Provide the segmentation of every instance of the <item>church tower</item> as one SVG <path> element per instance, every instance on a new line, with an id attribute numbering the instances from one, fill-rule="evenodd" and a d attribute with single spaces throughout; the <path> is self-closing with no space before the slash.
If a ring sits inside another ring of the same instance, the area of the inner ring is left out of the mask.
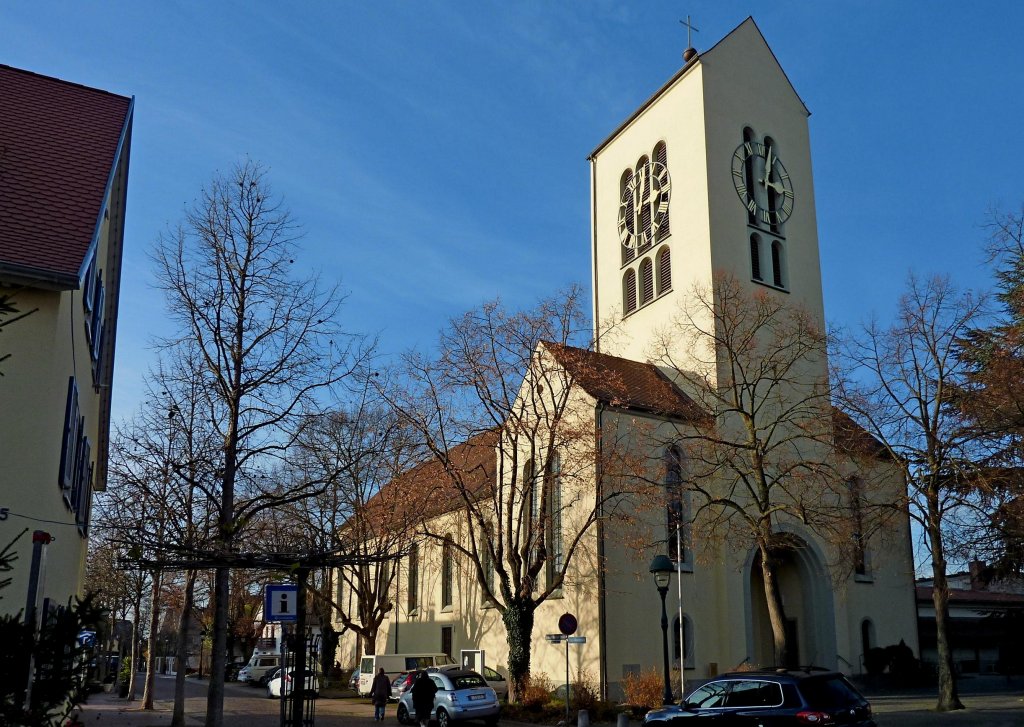
<path id="1" fill-rule="evenodd" d="M 702 55 L 688 50 L 686 64 L 591 154 L 593 314 L 597 334 L 614 322 L 617 331 L 598 342 L 599 351 L 643 362 L 650 358 L 650 345 L 661 328 L 677 313 L 696 284 L 709 285 L 715 272 L 727 272 L 753 287 L 790 298 L 824 322 L 807 110 L 751 17 Z M 673 360 L 686 362 L 685 351 L 674 351 Z"/>

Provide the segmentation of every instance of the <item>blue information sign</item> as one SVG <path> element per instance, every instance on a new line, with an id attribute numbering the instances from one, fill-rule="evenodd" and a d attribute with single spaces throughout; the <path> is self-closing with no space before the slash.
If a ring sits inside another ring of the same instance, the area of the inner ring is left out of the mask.
<path id="1" fill-rule="evenodd" d="M 269 584 L 265 587 L 264 622 L 295 622 L 297 618 L 297 584 Z"/>

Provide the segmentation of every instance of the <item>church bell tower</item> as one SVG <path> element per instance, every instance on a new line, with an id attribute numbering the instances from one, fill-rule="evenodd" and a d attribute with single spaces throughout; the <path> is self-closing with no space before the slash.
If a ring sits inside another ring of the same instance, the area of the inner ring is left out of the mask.
<path id="1" fill-rule="evenodd" d="M 754 289 L 786 297 L 824 321 L 807 111 L 751 17 L 709 50 L 699 54 L 688 50 L 686 64 L 591 153 L 593 316 L 597 335 L 614 323 L 615 332 L 598 340 L 599 351 L 639 361 L 649 360 L 652 342 L 683 306 L 696 285 L 710 285 L 714 273 L 727 272 Z M 686 362 L 686 351 L 674 351 L 673 359 Z"/>

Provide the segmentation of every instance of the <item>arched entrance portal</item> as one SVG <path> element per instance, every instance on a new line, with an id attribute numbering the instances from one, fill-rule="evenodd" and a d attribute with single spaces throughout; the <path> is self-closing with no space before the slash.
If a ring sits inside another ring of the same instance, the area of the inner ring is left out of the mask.
<path id="1" fill-rule="evenodd" d="M 798 534 L 792 533 L 795 547 L 782 555 L 777 577 L 781 591 L 786 620 L 787 643 L 790 656 L 787 664 L 779 664 L 776 656 L 766 601 L 759 553 L 755 550 L 748 556 L 745 571 L 747 631 L 748 652 L 751 662 L 760 666 L 816 666 L 837 669 L 834 604 L 831 585 L 823 560 L 816 546 Z"/>

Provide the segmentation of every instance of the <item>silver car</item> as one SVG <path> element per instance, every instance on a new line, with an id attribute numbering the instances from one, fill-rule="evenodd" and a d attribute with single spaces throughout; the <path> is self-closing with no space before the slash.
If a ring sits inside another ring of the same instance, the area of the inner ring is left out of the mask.
<path id="1" fill-rule="evenodd" d="M 431 679 L 437 687 L 431 717 L 441 727 L 449 727 L 451 722 L 473 719 L 483 720 L 489 725 L 496 725 L 500 716 L 501 706 L 496 694 L 479 673 L 466 669 L 429 672 L 426 677 Z M 412 695 L 412 688 L 405 691 L 400 697 L 397 710 L 398 721 L 402 724 L 412 724 L 416 723 Z"/>

